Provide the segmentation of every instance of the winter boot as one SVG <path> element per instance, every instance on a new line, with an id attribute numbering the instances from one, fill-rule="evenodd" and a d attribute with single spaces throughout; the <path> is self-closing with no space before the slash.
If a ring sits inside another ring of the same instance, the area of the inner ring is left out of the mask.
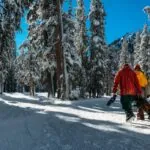
<path id="1" fill-rule="evenodd" d="M 145 119 L 144 116 L 144 112 L 142 108 L 139 108 L 138 111 L 137 116 L 137 120 L 144 120 Z"/>
<path id="2" fill-rule="evenodd" d="M 134 120 L 135 116 L 133 113 L 134 112 L 129 112 L 131 113 L 126 113 L 126 122 L 129 122 Z"/>

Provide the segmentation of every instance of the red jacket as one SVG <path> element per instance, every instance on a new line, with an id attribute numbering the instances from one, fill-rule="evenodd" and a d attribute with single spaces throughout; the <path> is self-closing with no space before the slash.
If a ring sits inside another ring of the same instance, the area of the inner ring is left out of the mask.
<path id="1" fill-rule="evenodd" d="M 135 73 L 129 66 L 130 65 L 125 65 L 117 74 L 114 81 L 113 92 L 114 93 L 118 92 L 117 91 L 118 85 L 120 86 L 120 95 L 140 95 L 142 92 L 141 88 L 138 81 L 137 77 Z"/>

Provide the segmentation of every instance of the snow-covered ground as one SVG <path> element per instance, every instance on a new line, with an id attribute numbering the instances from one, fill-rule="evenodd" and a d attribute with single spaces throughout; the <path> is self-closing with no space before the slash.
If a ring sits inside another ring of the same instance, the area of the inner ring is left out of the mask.
<path id="1" fill-rule="evenodd" d="M 18 93 L 10 94 L 5 93 L 3 96 L 0 96 L 0 150 L 150 150 L 150 121 L 147 120 L 143 121 L 138 121 L 136 120 L 132 123 L 126 123 L 124 113 L 120 107 L 119 99 L 111 107 L 107 107 L 106 104 L 108 97 L 97 99 L 77 101 L 72 102 L 68 101 L 61 101 L 56 99 L 52 99 L 48 100 L 45 96 L 45 93 L 37 94 L 35 98 L 31 97 L 27 95 Z"/>

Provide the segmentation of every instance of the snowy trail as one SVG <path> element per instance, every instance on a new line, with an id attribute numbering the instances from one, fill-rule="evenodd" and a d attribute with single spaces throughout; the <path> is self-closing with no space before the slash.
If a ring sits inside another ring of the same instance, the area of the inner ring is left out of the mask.
<path id="1" fill-rule="evenodd" d="M 42 96 L 43 101 L 39 101 L 40 97 L 33 98 L 22 94 L 17 93 L 13 94 L 6 94 L 0 97 L 0 150 L 149 150 L 150 144 L 150 121 L 135 121 L 131 124 L 125 122 L 125 116 L 120 106 L 119 101 L 116 101 L 110 109 L 106 105 L 107 98 L 89 100 L 72 102 L 66 101 L 61 102 L 61 101 L 52 99 L 49 102 Z"/>

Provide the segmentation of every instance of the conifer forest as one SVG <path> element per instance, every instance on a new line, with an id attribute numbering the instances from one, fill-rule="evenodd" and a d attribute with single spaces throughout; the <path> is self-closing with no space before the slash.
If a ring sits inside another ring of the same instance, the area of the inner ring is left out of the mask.
<path id="1" fill-rule="evenodd" d="M 74 100 L 81 98 L 98 98 L 105 94 L 110 95 L 111 93 L 114 77 L 119 68 L 125 63 L 129 63 L 133 68 L 136 64 L 140 64 L 146 75 L 150 77 L 150 28 L 149 21 L 144 25 L 142 29 L 134 33 L 128 33 L 113 42 L 109 44 L 106 41 L 105 30 L 107 14 L 104 4 L 101 0 L 91 0 L 88 13 L 85 12 L 85 0 L 77 0 L 77 7 L 73 8 L 72 3 L 73 0 L 0 0 L 0 95 L 4 92 L 29 92 L 33 97 L 36 92 L 47 92 L 49 97 L 56 97 L 63 100 L 67 99 Z M 15 36 L 16 32 L 22 32 L 21 23 L 22 17 L 25 17 L 28 25 L 28 35 L 25 41 L 20 46 L 18 50 L 16 46 Z M 146 5 L 143 9 L 146 15 L 150 18 L 150 7 Z M 67 12 L 63 9 L 64 5 L 68 6 Z M 89 26 L 86 25 L 88 21 Z"/>

